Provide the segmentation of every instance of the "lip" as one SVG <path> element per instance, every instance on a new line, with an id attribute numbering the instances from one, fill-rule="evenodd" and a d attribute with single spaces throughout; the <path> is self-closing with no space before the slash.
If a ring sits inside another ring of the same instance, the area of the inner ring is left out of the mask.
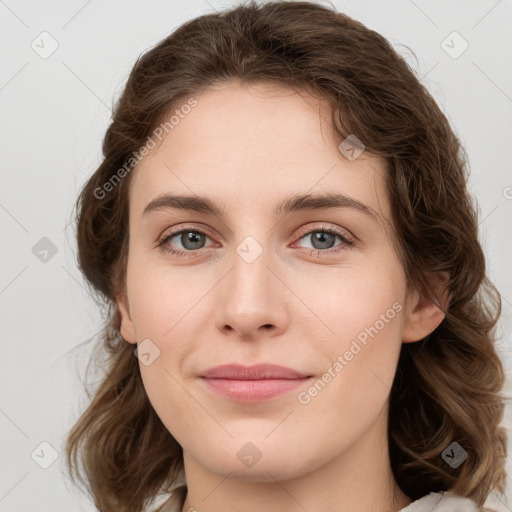
<path id="1" fill-rule="evenodd" d="M 237 364 L 226 364 L 211 368 L 202 373 L 200 377 L 214 379 L 258 380 L 267 379 L 297 379 L 312 376 L 307 374 L 299 372 L 287 367 L 271 364 L 265 363 L 251 366 L 245 366 Z"/>
<path id="2" fill-rule="evenodd" d="M 237 364 L 226 364 L 209 369 L 200 375 L 201 380 L 213 391 L 232 400 L 243 402 L 260 402 L 275 398 L 295 389 L 309 380 L 312 376 L 286 367 L 270 364 L 260 364 L 248 367 Z"/>

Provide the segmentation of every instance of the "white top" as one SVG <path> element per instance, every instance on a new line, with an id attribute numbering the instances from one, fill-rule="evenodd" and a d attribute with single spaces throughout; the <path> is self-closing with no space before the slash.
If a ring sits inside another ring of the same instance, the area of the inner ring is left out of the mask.
<path id="1" fill-rule="evenodd" d="M 449 491 L 447 492 L 432 492 L 418 500 L 413 502 L 398 512 L 480 512 L 480 511 L 475 502 L 470 499 L 456 495 Z"/>
<path id="2" fill-rule="evenodd" d="M 413 502 L 398 512 L 482 512 L 473 500 L 459 496 L 448 491 L 446 492 L 433 492 Z M 176 498 L 164 512 L 181 512 L 181 504 Z"/>

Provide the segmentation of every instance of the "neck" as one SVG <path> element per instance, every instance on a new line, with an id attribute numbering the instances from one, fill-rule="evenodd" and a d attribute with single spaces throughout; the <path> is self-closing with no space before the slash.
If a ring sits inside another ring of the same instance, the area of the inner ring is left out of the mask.
<path id="1" fill-rule="evenodd" d="M 400 489 L 396 483 L 390 465 L 386 430 L 381 427 L 386 422 L 377 422 L 356 442 L 321 467 L 293 478 L 274 478 L 268 470 L 253 476 L 253 480 L 237 478 L 233 471 L 223 475 L 211 472 L 184 451 L 184 465 L 188 492 L 181 512 L 197 511 L 202 512 L 231 512 L 240 511 L 242 503 L 244 512 L 259 512 L 263 509 L 267 512 L 334 512 L 397 512 L 412 502 Z"/>

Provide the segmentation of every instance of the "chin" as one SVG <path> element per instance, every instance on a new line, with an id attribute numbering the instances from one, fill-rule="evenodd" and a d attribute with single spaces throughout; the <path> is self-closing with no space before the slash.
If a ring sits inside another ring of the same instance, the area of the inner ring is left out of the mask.
<path id="1" fill-rule="evenodd" d="M 244 440 L 232 439 L 223 445 L 219 441 L 216 448 L 209 446 L 202 447 L 198 443 L 194 444 L 194 449 L 189 452 L 201 465 L 214 473 L 222 475 L 230 475 L 229 478 L 253 482 L 264 482 L 275 483 L 276 480 L 280 481 L 297 478 L 317 469 L 328 462 L 329 454 L 314 452 L 308 454 L 296 443 L 286 443 L 284 437 L 269 440 L 261 436 L 261 440 L 248 441 L 248 436 Z"/>

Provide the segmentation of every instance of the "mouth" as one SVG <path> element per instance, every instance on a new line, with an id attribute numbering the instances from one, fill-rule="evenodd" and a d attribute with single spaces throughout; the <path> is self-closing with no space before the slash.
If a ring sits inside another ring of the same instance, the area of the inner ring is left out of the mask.
<path id="1" fill-rule="evenodd" d="M 261 364 L 248 367 L 236 364 L 228 364 L 209 369 L 201 374 L 200 378 L 211 391 L 232 400 L 242 402 L 258 402 L 270 400 L 287 393 L 299 387 L 312 378 L 313 376 L 286 367 L 269 364 Z"/>

